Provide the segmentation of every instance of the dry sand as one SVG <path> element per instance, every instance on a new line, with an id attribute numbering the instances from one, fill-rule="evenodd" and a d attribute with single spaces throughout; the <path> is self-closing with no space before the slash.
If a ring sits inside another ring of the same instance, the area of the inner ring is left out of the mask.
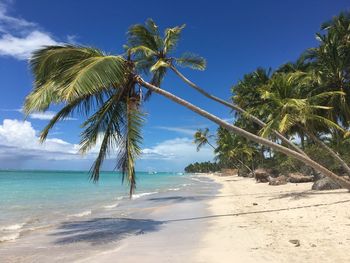
<path id="1" fill-rule="evenodd" d="M 251 179 L 234 176 L 228 177 L 221 177 L 215 176 L 215 181 L 224 185 L 216 198 L 210 202 L 210 209 L 212 216 L 211 224 L 207 233 L 202 240 L 202 245 L 196 257 L 195 262 L 279 262 L 350 262 L 350 194 L 345 190 L 321 191 L 311 191 L 311 183 L 301 184 L 290 184 L 278 186 L 272 186 L 256 183 Z"/>

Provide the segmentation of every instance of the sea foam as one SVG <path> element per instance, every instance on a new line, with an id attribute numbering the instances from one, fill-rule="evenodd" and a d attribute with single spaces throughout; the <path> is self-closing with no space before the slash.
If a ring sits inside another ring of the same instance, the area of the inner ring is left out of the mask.
<path id="1" fill-rule="evenodd" d="M 157 192 L 145 192 L 147 193 L 134 194 L 132 197 L 132 199 L 137 199 L 144 196 L 155 194 L 159 193 Z"/>
<path id="2" fill-rule="evenodd" d="M 19 224 L 15 224 L 6 226 L 0 228 L 0 231 L 12 231 L 19 230 L 27 223 L 17 223 Z"/>
<path id="3" fill-rule="evenodd" d="M 90 210 L 86 210 L 88 211 L 84 211 L 80 213 L 69 215 L 69 217 L 82 217 L 91 215 L 92 211 Z"/>
<path id="4" fill-rule="evenodd" d="M 2 242 L 13 241 L 19 238 L 20 234 L 21 233 L 15 233 L 7 235 L 3 236 L 0 236 L 0 243 Z"/>
<path id="5" fill-rule="evenodd" d="M 104 206 L 105 209 L 112 209 L 118 206 L 119 204 L 120 203 L 117 203 L 113 204 Z"/>

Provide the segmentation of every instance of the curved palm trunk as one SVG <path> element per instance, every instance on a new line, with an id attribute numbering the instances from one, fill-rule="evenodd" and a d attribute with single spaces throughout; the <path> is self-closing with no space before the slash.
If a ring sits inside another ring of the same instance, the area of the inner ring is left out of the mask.
<path id="1" fill-rule="evenodd" d="M 240 113 L 249 118 L 261 127 L 265 127 L 266 125 L 265 123 L 258 118 L 248 113 L 248 112 L 236 105 L 228 102 L 224 100 L 210 94 L 204 90 L 188 79 L 172 65 L 169 67 L 185 82 L 190 86 L 208 98 L 209 98 L 226 106 Z M 300 153 L 308 157 L 309 158 L 306 153 L 293 143 L 276 130 L 272 130 L 273 134 L 283 142 L 291 148 Z"/>
<path id="2" fill-rule="evenodd" d="M 210 145 L 213 149 L 213 150 L 217 149 L 208 141 L 207 140 L 208 145 Z"/>
<path id="3" fill-rule="evenodd" d="M 350 190 L 350 181 L 347 180 L 337 175 L 330 171 L 326 168 L 302 154 L 297 152 L 278 144 L 248 132 L 240 128 L 230 124 L 226 122 L 214 115 L 192 104 L 187 101 L 153 85 L 149 83 L 144 81 L 140 76 L 136 76 L 136 81 L 142 86 L 152 91 L 165 97 L 178 104 L 183 106 L 196 113 L 212 121 L 220 126 L 241 136 L 247 139 L 266 146 L 296 159 L 310 166 L 321 173 L 327 176 L 336 181 L 346 189 Z"/>
<path id="4" fill-rule="evenodd" d="M 304 128 L 303 129 L 304 131 L 310 138 L 311 139 L 322 148 L 328 152 L 335 160 L 337 160 L 346 171 L 347 174 L 350 175 L 350 168 L 344 160 L 335 152 L 322 141 L 319 139 L 311 132 Z"/>

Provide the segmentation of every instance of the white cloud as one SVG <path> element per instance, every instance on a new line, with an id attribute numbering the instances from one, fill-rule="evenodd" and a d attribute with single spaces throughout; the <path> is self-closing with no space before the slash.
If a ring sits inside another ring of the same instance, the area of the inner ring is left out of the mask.
<path id="1" fill-rule="evenodd" d="M 188 128 L 174 127 L 160 126 L 156 126 L 155 128 L 164 130 L 171 131 L 187 135 L 189 135 L 193 136 L 196 131 L 195 129 Z"/>
<path id="2" fill-rule="evenodd" d="M 41 144 L 31 123 L 27 121 L 21 121 L 14 119 L 5 119 L 0 127 L 0 159 L 11 157 L 12 159 L 17 158 L 22 158 L 50 160 L 64 160 L 79 159 L 83 158 L 77 153 L 77 145 L 55 138 L 47 139 L 45 143 Z"/>
<path id="3" fill-rule="evenodd" d="M 214 155 L 213 150 L 207 146 L 202 148 L 199 152 L 196 151 L 196 147 L 192 140 L 188 138 L 184 137 L 185 138 L 177 138 L 163 141 L 155 145 L 155 146 L 143 149 L 143 153 L 141 159 L 137 163 L 139 169 L 144 170 L 148 170 L 169 171 L 167 172 L 176 171 L 183 171 L 184 168 L 191 163 L 196 162 L 213 161 Z"/>
<path id="4" fill-rule="evenodd" d="M 14 36 L 10 34 L 5 34 L 0 37 L 0 55 L 7 56 L 11 56 L 21 60 L 26 60 L 31 56 L 32 52 L 44 46 L 57 45 L 59 43 L 52 39 L 49 34 L 38 31 L 34 31 L 25 36 L 19 37 Z"/>
<path id="5" fill-rule="evenodd" d="M 143 149 L 143 154 L 141 159 L 146 160 L 165 160 L 170 161 L 175 163 L 179 163 L 188 164 L 195 161 L 205 161 L 212 160 L 214 156 L 213 150 L 208 147 L 204 147 L 198 152 L 196 151 L 196 147 L 192 140 L 186 137 L 184 138 L 177 138 L 163 141 L 159 143 L 154 147 L 148 148 Z"/>
<path id="6" fill-rule="evenodd" d="M 43 165 L 52 169 L 62 169 L 62 166 L 50 166 L 51 161 L 60 161 L 65 163 L 64 169 L 72 166 L 72 164 L 83 163 L 89 167 L 92 163 L 98 152 L 100 144 L 99 141 L 86 156 L 79 155 L 79 145 L 68 142 L 59 138 L 49 138 L 41 145 L 35 129 L 29 121 L 21 121 L 14 119 L 4 119 L 2 125 L 0 122 L 0 168 L 12 167 L 17 168 L 26 161 L 31 169 L 36 169 L 38 165 Z M 204 147 L 197 153 L 196 147 L 190 138 L 176 138 L 163 141 L 157 144 L 153 147 L 143 149 L 141 159 L 137 162 L 140 164 L 139 168 L 155 165 L 160 170 L 181 170 L 190 163 L 197 161 L 205 161 L 212 160 L 214 156 L 212 149 L 208 147 Z M 109 168 L 115 167 L 115 155 L 113 151 L 106 161 Z"/>
<path id="7" fill-rule="evenodd" d="M 58 112 L 50 111 L 47 111 L 43 112 L 35 112 L 28 115 L 28 118 L 32 119 L 45 120 L 51 120 L 57 113 Z M 0 111 L 4 111 L 6 112 L 13 111 L 23 113 L 23 109 L 21 108 L 17 108 L 19 109 L 0 109 Z M 78 120 L 75 118 L 71 117 L 67 117 L 63 120 Z"/>
<path id="8" fill-rule="evenodd" d="M 51 111 L 48 111 L 44 112 L 39 112 L 31 113 L 29 116 L 29 118 L 33 119 L 44 120 L 50 120 L 58 113 Z M 68 117 L 64 119 L 67 120 L 76 120 L 76 118 Z"/>
<path id="9" fill-rule="evenodd" d="M 25 60 L 29 58 L 32 52 L 44 46 L 61 44 L 53 39 L 50 34 L 40 29 L 38 25 L 34 23 L 21 18 L 17 18 L 9 15 L 8 12 L 8 1 L 6 2 L 0 2 L 0 55 L 5 56 L 10 56 L 20 60 Z"/>

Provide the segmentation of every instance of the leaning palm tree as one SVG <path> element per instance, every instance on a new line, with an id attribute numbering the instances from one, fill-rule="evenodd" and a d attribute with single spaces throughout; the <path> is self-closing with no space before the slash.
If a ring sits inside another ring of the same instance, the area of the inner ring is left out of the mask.
<path id="1" fill-rule="evenodd" d="M 84 129 L 81 135 L 80 150 L 83 154 L 101 141 L 99 153 L 92 167 L 91 177 L 94 181 L 99 179 L 100 170 L 104 160 L 111 154 L 117 154 L 117 166 L 123 173 L 123 178 L 127 179 L 130 185 L 130 196 L 136 188 L 135 167 L 135 159 L 141 154 L 140 145 L 142 139 L 141 130 L 143 117 L 142 110 L 142 88 L 152 91 L 210 120 L 220 126 L 245 138 L 295 158 L 301 161 L 327 176 L 331 177 L 345 187 L 350 190 L 350 182 L 327 169 L 304 155 L 283 146 L 251 133 L 231 124 L 177 96 L 146 81 L 142 78 L 135 62 L 129 54 L 125 57 L 118 55 L 107 54 L 95 48 L 69 45 L 46 47 L 34 53 L 30 62 L 35 79 L 33 91 L 26 98 L 24 108 L 26 114 L 36 111 L 45 111 L 52 105 L 58 105 L 62 107 L 40 134 L 43 142 L 55 124 L 73 114 L 78 114 L 88 118 L 82 125 Z"/>
<path id="2" fill-rule="evenodd" d="M 344 129 L 330 119 L 324 117 L 332 108 L 324 105 L 324 102 L 335 97 L 344 95 L 344 93 L 336 91 L 324 92 L 316 94 L 305 94 L 305 91 L 310 85 L 309 81 L 304 82 L 304 78 L 309 79 L 308 74 L 297 72 L 289 74 L 279 73 L 274 75 L 267 85 L 264 86 L 261 91 L 264 102 L 271 110 L 267 120 L 267 125 L 261 131 L 262 136 L 265 137 L 270 133 L 272 129 L 277 130 L 283 134 L 293 131 L 292 133 L 297 131 L 301 134 L 305 134 L 322 148 L 344 168 L 346 173 L 350 175 L 350 168 L 344 160 L 321 140 L 316 136 L 319 132 L 328 133 L 334 129 L 344 134 Z"/>
<path id="3" fill-rule="evenodd" d="M 224 100 L 209 93 L 184 76 L 175 65 L 186 67 L 197 70 L 204 70 L 206 67 L 206 61 L 204 58 L 192 53 L 187 52 L 178 57 L 171 56 L 180 39 L 181 33 L 185 26 L 186 25 L 177 26 L 173 28 L 167 28 L 164 33 L 164 36 L 162 37 L 157 26 L 152 19 L 148 19 L 145 23 L 145 25 L 137 24 L 130 27 L 128 33 L 128 45 L 126 46 L 127 52 L 135 54 L 135 56 L 137 67 L 147 74 L 150 70 L 153 74 L 151 84 L 160 85 L 168 69 L 170 69 L 186 83 L 191 87 L 206 97 L 215 101 L 243 115 L 261 127 L 264 127 L 266 124 L 258 118 L 237 105 Z M 273 134 L 292 149 L 306 156 L 307 156 L 300 148 L 277 131 L 274 129 Z M 147 98 L 151 93 L 150 91 L 146 95 Z"/>
<path id="4" fill-rule="evenodd" d="M 214 137 L 213 136 L 209 134 L 209 129 L 207 128 L 203 129 L 205 130 L 199 129 L 197 130 L 194 135 L 194 142 L 197 146 L 197 151 L 198 151 L 203 147 L 208 144 L 210 146 L 215 150 L 215 147 L 210 143 L 209 139 Z"/>

